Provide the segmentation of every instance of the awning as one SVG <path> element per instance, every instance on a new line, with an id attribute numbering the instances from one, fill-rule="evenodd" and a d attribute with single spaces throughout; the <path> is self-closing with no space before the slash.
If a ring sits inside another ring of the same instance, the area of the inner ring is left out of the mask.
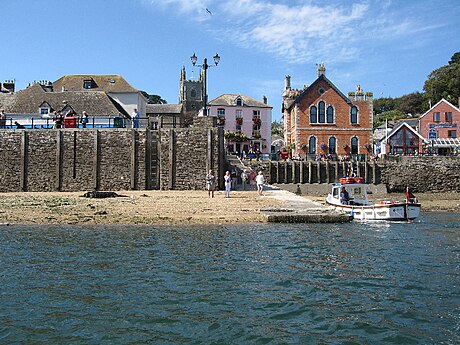
<path id="1" fill-rule="evenodd" d="M 430 146 L 438 148 L 460 148 L 460 138 L 438 138 L 436 139 L 432 139 L 429 144 Z"/>

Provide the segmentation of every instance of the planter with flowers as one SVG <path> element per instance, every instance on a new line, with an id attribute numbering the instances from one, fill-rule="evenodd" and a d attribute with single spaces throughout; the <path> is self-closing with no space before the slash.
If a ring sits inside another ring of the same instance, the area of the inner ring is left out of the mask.
<path id="1" fill-rule="evenodd" d="M 326 151 L 327 149 L 327 145 L 325 143 L 321 143 L 320 146 L 321 150 Z"/>
<path id="2" fill-rule="evenodd" d="M 243 118 L 241 117 L 237 117 L 236 120 L 236 124 L 238 125 L 242 125 L 243 121 Z"/>
<path id="3" fill-rule="evenodd" d="M 259 127 L 261 123 L 261 119 L 258 117 L 253 117 L 253 122 L 255 125 L 259 125 Z"/>

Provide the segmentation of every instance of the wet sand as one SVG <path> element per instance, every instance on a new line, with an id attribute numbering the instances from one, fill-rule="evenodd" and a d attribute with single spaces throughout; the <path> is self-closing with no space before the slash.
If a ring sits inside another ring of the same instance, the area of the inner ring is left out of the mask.
<path id="1" fill-rule="evenodd" d="M 251 223 L 266 222 L 265 216 L 259 210 L 268 207 L 281 207 L 286 204 L 286 200 L 280 200 L 273 197 L 274 191 L 267 191 L 265 196 L 261 197 L 254 191 L 233 191 L 230 198 L 224 198 L 224 192 L 220 191 L 215 193 L 215 198 L 208 198 L 206 191 L 122 191 L 116 193 L 125 197 L 99 199 L 82 197 L 85 192 L 15 193 L 0 193 L 0 223 L 5 224 L 157 224 L 161 225 L 174 224 L 222 224 Z M 424 193 L 416 195 L 422 205 L 422 212 L 431 211 L 460 212 L 460 193 Z M 375 194 L 371 197 L 376 200 L 404 200 L 404 194 Z M 321 203 L 325 202 L 323 196 L 302 196 Z"/>

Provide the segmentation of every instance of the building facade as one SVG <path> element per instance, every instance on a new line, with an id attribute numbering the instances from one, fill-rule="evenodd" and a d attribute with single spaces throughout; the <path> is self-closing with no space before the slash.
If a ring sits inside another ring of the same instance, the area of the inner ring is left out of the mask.
<path id="1" fill-rule="evenodd" d="M 368 154 L 372 149 L 373 96 L 371 92 L 364 93 L 358 84 L 356 92 L 349 92 L 347 98 L 325 75 L 326 70 L 324 64 L 318 64 L 318 77 L 311 85 L 301 90 L 291 88 L 290 81 L 290 76 L 286 76 L 283 94 L 283 116 L 286 146 L 292 150 L 292 157 L 311 159 L 319 155 L 328 156 L 335 159 L 339 156 L 345 155 Z"/>
<path id="2" fill-rule="evenodd" d="M 238 154 L 247 153 L 251 151 L 265 153 L 271 153 L 271 132 L 272 106 L 268 105 L 266 97 L 264 97 L 262 102 L 256 100 L 248 96 L 236 94 L 224 94 L 208 102 L 209 111 L 209 115 L 217 118 L 218 125 L 223 126 L 226 133 L 233 133 L 237 134 L 234 139 L 227 137 L 227 150 Z"/>

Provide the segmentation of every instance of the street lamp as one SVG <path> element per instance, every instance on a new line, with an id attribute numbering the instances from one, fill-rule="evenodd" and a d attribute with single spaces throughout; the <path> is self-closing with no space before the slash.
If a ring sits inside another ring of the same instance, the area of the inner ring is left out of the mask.
<path id="1" fill-rule="evenodd" d="M 201 67 L 203 71 L 202 75 L 203 77 L 203 99 L 204 103 L 203 112 L 203 116 L 208 116 L 207 109 L 207 102 L 208 98 L 207 91 L 207 70 L 208 68 L 217 66 L 220 60 L 220 57 L 217 52 L 216 54 L 213 58 L 215 65 L 216 66 L 212 65 L 211 66 L 207 64 L 207 58 L 204 58 L 204 61 L 202 65 L 196 65 L 197 61 L 197 57 L 195 53 L 191 57 L 191 59 L 193 66 Z"/>

